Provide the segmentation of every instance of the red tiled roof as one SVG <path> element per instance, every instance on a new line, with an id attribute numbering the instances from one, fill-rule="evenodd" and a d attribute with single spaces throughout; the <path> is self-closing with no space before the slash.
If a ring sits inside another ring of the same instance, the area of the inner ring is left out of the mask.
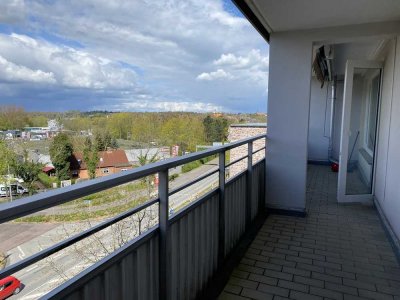
<path id="1" fill-rule="evenodd" d="M 117 149 L 119 150 L 115 150 L 103 151 L 98 152 L 99 162 L 97 166 L 98 168 L 117 167 L 126 167 L 130 165 L 124 150 Z M 78 169 L 83 170 L 87 169 L 86 163 L 84 161 L 82 152 L 77 152 L 73 154 L 71 162 L 71 169 L 76 170 Z"/>
<path id="2" fill-rule="evenodd" d="M 55 168 L 50 166 L 46 166 L 42 168 L 42 171 L 46 173 L 50 171 L 55 170 Z"/>

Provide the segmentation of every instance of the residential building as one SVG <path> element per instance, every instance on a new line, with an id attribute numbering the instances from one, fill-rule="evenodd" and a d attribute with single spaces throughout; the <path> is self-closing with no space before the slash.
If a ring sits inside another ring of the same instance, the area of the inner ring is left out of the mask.
<path id="1" fill-rule="evenodd" d="M 232 143 L 250 137 L 267 133 L 267 123 L 242 123 L 240 124 L 230 124 L 228 131 L 228 142 Z M 229 172 L 229 176 L 234 176 L 247 169 L 247 160 L 240 159 L 248 155 L 247 145 L 239 147 L 235 148 L 230 151 L 229 159 L 230 161 Z M 265 145 L 265 140 L 262 139 L 255 142 L 253 146 L 255 150 L 262 149 Z M 255 162 L 264 157 L 264 153 L 260 151 L 253 156 Z"/>
<path id="2" fill-rule="evenodd" d="M 131 164 L 129 162 L 124 150 L 119 149 L 115 150 L 111 150 L 103 151 L 98 152 L 98 157 L 99 161 L 96 170 L 96 177 L 100 177 L 118 173 L 122 171 L 126 171 L 132 168 Z M 75 152 L 72 157 L 70 165 L 71 171 L 73 176 L 82 179 L 90 179 L 87 163 L 85 162 L 83 153 L 79 152 Z"/>

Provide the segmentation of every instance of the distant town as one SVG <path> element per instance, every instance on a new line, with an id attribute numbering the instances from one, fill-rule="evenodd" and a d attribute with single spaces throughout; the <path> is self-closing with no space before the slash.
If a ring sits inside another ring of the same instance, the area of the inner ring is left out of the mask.
<path id="1" fill-rule="evenodd" d="M 1 106 L 0 114 L 0 202 L 8 201 L 50 189 L 74 184 L 81 181 L 125 171 L 148 163 L 205 149 L 209 147 L 221 144 L 227 141 L 229 124 L 266 122 L 266 113 L 236 114 L 214 113 L 209 114 L 170 112 L 160 113 L 98 112 L 80 112 L 74 111 L 62 113 L 27 112 L 22 108 L 11 106 Z M 187 172 L 201 164 L 191 164 L 172 174 L 172 178 L 176 178 L 180 172 Z M 152 178 L 153 185 L 158 178 Z"/>

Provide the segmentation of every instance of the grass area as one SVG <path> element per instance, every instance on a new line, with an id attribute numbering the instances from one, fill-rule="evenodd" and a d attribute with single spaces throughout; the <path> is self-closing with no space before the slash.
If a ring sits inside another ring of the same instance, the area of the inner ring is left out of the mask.
<path id="1" fill-rule="evenodd" d="M 144 190 L 146 187 L 145 183 L 140 181 L 127 184 L 111 189 L 86 196 L 62 205 L 64 207 L 73 206 L 77 210 L 73 212 L 64 214 L 41 215 L 37 215 L 25 217 L 15 220 L 15 222 L 31 222 L 36 223 L 59 222 L 70 222 L 109 217 L 121 213 L 142 203 L 147 200 L 147 197 L 141 197 L 123 204 L 104 209 L 89 211 L 94 207 L 126 199 L 132 192 Z M 89 205 L 87 201 L 91 201 Z"/>
<path id="2" fill-rule="evenodd" d="M 216 156 L 217 155 L 214 155 L 210 156 L 185 164 L 182 167 L 182 173 L 186 173 L 203 165 L 214 159 Z"/>
<path id="3" fill-rule="evenodd" d="M 146 188 L 146 183 L 139 181 L 141 182 L 136 182 L 127 184 L 113 188 L 100 192 L 83 197 L 73 201 L 64 205 L 76 205 L 79 207 L 86 207 L 88 206 L 87 202 L 90 201 L 90 206 L 97 206 L 118 201 L 122 200 L 127 197 L 130 193 L 143 190 Z"/>
<path id="4" fill-rule="evenodd" d="M 145 196 L 122 205 L 109 208 L 103 210 L 91 211 L 78 210 L 77 212 L 72 213 L 68 214 L 52 215 L 39 215 L 20 218 L 15 220 L 15 222 L 30 222 L 37 223 L 60 222 L 67 222 L 82 221 L 92 219 L 97 219 L 101 218 L 110 217 L 123 212 L 140 204 L 147 200 Z"/>

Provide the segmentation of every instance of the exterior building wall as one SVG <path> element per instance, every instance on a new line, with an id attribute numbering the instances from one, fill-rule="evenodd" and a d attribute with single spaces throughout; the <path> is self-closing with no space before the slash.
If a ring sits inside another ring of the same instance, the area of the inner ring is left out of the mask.
<path id="1" fill-rule="evenodd" d="M 311 81 L 310 115 L 308 141 L 308 160 L 315 161 L 328 161 L 330 125 L 330 121 L 329 117 L 331 113 L 331 107 L 330 103 L 331 97 L 330 92 L 331 84 L 326 83 L 321 89 L 321 84 L 314 76 Z"/>
<path id="2" fill-rule="evenodd" d="M 235 125 L 231 125 L 229 128 L 228 141 L 233 142 L 246 138 L 262 134 L 266 134 L 267 131 L 266 124 L 239 124 Z M 247 145 L 243 145 L 243 146 L 230 150 L 230 162 L 234 161 L 244 156 L 248 155 L 248 149 Z M 229 167 L 229 176 L 232 177 L 238 174 L 243 171 L 247 169 L 247 159 L 245 159 Z M 253 152 L 265 146 L 265 139 L 261 139 L 253 142 Z M 265 151 L 261 151 L 253 155 L 253 163 L 261 159 L 265 156 Z"/>
<path id="3" fill-rule="evenodd" d="M 377 155 L 375 179 L 375 198 L 378 203 L 397 238 L 400 240 L 400 187 L 399 183 L 400 171 L 400 83 L 400 34 L 393 41 L 389 48 L 389 51 L 385 59 L 382 84 L 382 93 L 380 121 L 378 137 Z"/>
<path id="4" fill-rule="evenodd" d="M 132 167 L 131 166 L 127 166 L 125 167 L 116 167 L 100 168 L 96 169 L 96 178 L 99 177 L 101 177 L 113 174 L 118 173 L 126 169 L 132 169 Z M 89 175 L 88 170 L 84 169 L 85 170 L 80 170 L 79 173 L 78 177 L 81 179 L 89 179 Z M 104 170 L 107 169 L 110 171 L 108 173 L 104 173 Z"/>

